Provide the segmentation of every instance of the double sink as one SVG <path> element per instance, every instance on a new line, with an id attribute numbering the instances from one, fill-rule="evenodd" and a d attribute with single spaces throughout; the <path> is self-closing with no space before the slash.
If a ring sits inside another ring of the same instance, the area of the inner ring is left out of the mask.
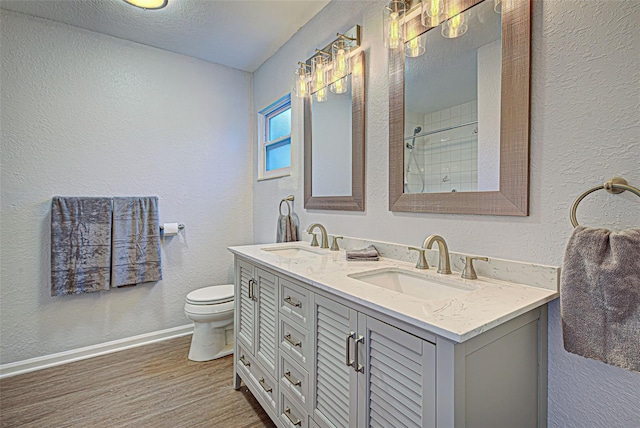
<path id="1" fill-rule="evenodd" d="M 376 269 L 346 275 L 350 278 L 410 296 L 426 300 L 437 300 L 453 298 L 475 290 L 479 287 L 457 278 L 435 278 L 433 274 L 422 273 L 412 270 L 395 267 Z M 328 254 L 328 250 L 319 250 L 314 248 L 291 245 L 285 246 L 261 248 L 262 250 L 284 258 L 306 258 L 310 259 L 324 256 Z"/>

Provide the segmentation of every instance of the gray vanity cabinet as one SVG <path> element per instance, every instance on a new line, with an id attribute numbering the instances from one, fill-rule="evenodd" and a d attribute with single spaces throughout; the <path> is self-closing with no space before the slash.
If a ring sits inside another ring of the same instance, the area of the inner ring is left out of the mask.
<path id="1" fill-rule="evenodd" d="M 278 301 L 278 277 L 273 274 L 240 259 L 236 259 L 236 282 L 237 286 L 236 305 L 236 339 L 243 346 L 245 351 L 251 354 L 260 364 L 263 370 L 276 379 L 277 357 L 276 353 L 278 346 L 277 340 L 278 322 L 278 309 L 276 305 Z"/>
<path id="2" fill-rule="evenodd" d="M 358 427 L 384 427 L 401 426 L 418 428 L 435 426 L 435 395 L 436 383 L 435 344 L 417 337 L 355 310 L 316 294 L 314 314 L 315 360 L 312 387 L 313 420 L 321 428 Z"/>
<path id="3" fill-rule="evenodd" d="M 236 257 L 235 346 L 234 368 L 236 390 L 244 382 L 279 428 L 299 427 L 304 428 L 429 427 L 450 428 L 497 426 L 546 428 L 546 330 L 546 305 L 531 309 L 495 327 L 462 342 L 455 342 L 414 325 L 294 279 L 284 274 L 273 274 L 269 268 Z"/>

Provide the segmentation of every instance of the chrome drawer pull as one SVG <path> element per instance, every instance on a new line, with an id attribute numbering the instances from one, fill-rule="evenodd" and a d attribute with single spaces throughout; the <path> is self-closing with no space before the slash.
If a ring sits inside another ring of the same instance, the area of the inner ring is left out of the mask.
<path id="1" fill-rule="evenodd" d="M 259 381 L 259 382 L 261 386 L 265 391 L 265 392 L 270 393 L 273 391 L 273 388 L 269 387 L 270 388 L 265 387 L 265 380 L 263 376 Z"/>
<path id="2" fill-rule="evenodd" d="M 290 423 L 294 425 L 295 426 L 301 426 L 301 421 L 302 420 L 298 419 L 294 421 L 291 416 L 291 410 L 288 406 L 284 411 L 284 415 L 289 419 Z"/>
<path id="3" fill-rule="evenodd" d="M 284 335 L 284 339 L 288 342 L 293 346 L 299 347 L 302 348 L 302 344 L 301 341 L 297 340 L 293 340 L 291 335 L 292 334 L 288 333 Z"/>
<path id="4" fill-rule="evenodd" d="M 294 386 L 301 386 L 302 383 L 301 380 L 298 380 L 291 377 L 291 373 L 290 371 L 286 371 L 284 375 L 285 378 Z"/>
<path id="5" fill-rule="evenodd" d="M 289 296 L 288 296 L 284 298 L 284 302 L 294 307 L 302 308 L 302 304 L 300 301 L 296 300 Z"/>
<path id="6" fill-rule="evenodd" d="M 244 355 L 242 355 L 239 359 L 245 367 L 250 367 L 251 363 L 248 361 L 246 359 Z"/>
<path id="7" fill-rule="evenodd" d="M 353 359 L 351 359 L 350 354 L 350 347 L 349 345 L 350 339 L 355 339 L 356 337 L 356 333 L 352 331 L 347 335 L 345 345 L 345 353 L 346 357 L 345 364 L 350 367 L 355 367 L 354 365 L 355 363 Z"/>

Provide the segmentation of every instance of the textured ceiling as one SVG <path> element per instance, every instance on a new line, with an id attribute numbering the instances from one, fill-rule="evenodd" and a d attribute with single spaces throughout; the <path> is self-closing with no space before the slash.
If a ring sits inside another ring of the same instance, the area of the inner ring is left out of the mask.
<path id="1" fill-rule="evenodd" d="M 122 0 L 1 0 L 0 7 L 10 10 L 65 23 L 70 25 L 186 55 L 250 72 L 254 71 L 327 4 L 329 0 L 272 1 L 268 0 L 241 1 L 189 0 L 169 0 L 168 6 L 160 10 L 145 10 L 130 6 Z"/>

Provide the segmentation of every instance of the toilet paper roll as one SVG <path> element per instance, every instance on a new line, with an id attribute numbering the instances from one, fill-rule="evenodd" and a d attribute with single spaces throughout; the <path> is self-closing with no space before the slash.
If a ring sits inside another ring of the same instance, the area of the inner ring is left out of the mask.
<path id="1" fill-rule="evenodd" d="M 163 226 L 163 232 L 165 236 L 172 236 L 177 235 L 179 231 L 179 227 L 178 223 L 164 223 Z"/>

